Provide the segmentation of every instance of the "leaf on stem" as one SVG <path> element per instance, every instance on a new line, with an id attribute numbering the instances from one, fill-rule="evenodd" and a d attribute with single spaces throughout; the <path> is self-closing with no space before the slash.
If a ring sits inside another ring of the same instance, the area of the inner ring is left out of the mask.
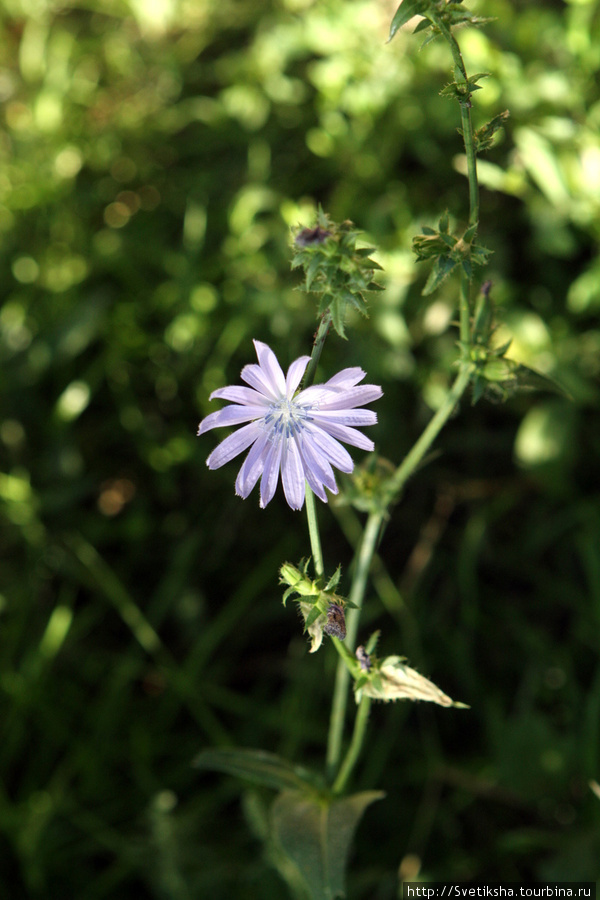
<path id="1" fill-rule="evenodd" d="M 400 28 L 416 15 L 423 15 L 430 5 L 429 0 L 402 0 L 393 18 L 390 28 L 388 42 L 391 41 Z"/>
<path id="2" fill-rule="evenodd" d="M 448 276 L 460 264 L 468 277 L 472 278 L 473 266 L 481 266 L 486 263 L 491 253 L 488 249 L 474 242 L 478 224 L 470 225 L 462 235 L 458 237 L 449 233 L 447 212 L 440 218 L 437 231 L 427 226 L 423 228 L 422 233 L 413 238 L 412 248 L 417 256 L 417 262 L 433 258 L 434 264 L 422 293 L 426 296 L 432 293 Z"/>
<path id="3" fill-rule="evenodd" d="M 315 774 L 276 755 L 262 750 L 226 748 L 227 749 L 210 749 L 202 751 L 193 761 L 193 767 L 223 772 L 253 783 L 278 790 L 290 789 L 315 791 L 322 788 L 321 779 Z"/>
<path id="4" fill-rule="evenodd" d="M 305 274 L 304 282 L 298 289 L 318 295 L 317 310 L 319 317 L 329 313 L 334 330 L 345 339 L 345 321 L 348 308 L 354 309 L 362 315 L 367 316 L 367 304 L 364 293 L 383 290 L 382 286 L 373 281 L 374 272 L 381 269 L 380 265 L 369 257 L 374 248 L 356 246 L 360 233 L 349 220 L 339 224 L 332 222 L 326 214 L 319 210 L 315 228 L 292 229 L 295 251 L 292 261 L 292 268 L 303 267 Z"/>
<path id="5" fill-rule="evenodd" d="M 271 813 L 273 835 L 279 847 L 295 865 L 302 877 L 311 900 L 320 900 L 345 896 L 345 872 L 351 843 L 362 815 L 369 805 L 385 796 L 381 791 L 366 791 L 338 799 L 319 797 L 295 790 L 285 790 L 275 799 Z"/>
<path id="6" fill-rule="evenodd" d="M 501 113 L 475 131 L 474 136 L 474 145 L 476 154 L 486 151 L 492 147 L 495 141 L 495 135 L 500 129 L 504 127 L 510 115 L 509 111 L 506 110 Z"/>
<path id="7" fill-rule="evenodd" d="M 355 687 L 357 703 L 363 695 L 386 702 L 404 699 L 429 701 L 445 707 L 468 708 L 465 704 L 454 701 L 432 682 L 413 669 L 404 664 L 403 658 L 396 656 L 390 656 L 381 661 L 367 677 L 363 672 L 360 686 L 356 683 Z"/>

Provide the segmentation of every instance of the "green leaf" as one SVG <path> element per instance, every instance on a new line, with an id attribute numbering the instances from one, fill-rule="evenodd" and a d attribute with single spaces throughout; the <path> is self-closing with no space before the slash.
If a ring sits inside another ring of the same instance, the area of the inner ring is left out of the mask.
<path id="1" fill-rule="evenodd" d="M 432 269 L 422 292 L 423 296 L 428 296 L 444 281 L 457 265 L 457 262 L 448 256 L 444 256 L 437 259 Z"/>
<path id="2" fill-rule="evenodd" d="M 424 18 L 419 22 L 414 30 L 413 34 L 417 34 L 429 28 L 432 28 L 432 22 Z M 434 36 L 432 36 L 427 40 L 432 40 Z M 428 41 L 424 42 L 428 44 Z"/>
<path id="3" fill-rule="evenodd" d="M 477 232 L 478 226 L 478 221 L 477 223 L 470 225 L 466 230 L 463 236 L 463 240 L 468 243 L 471 243 L 475 236 Z"/>
<path id="4" fill-rule="evenodd" d="M 482 126 L 475 132 L 474 137 L 476 152 L 481 152 L 487 150 L 493 145 L 496 132 L 504 126 L 510 114 L 508 110 L 504 111 Z"/>
<path id="5" fill-rule="evenodd" d="M 544 391 L 561 395 L 570 398 L 568 391 L 558 382 L 553 378 L 524 365 L 520 364 L 513 360 L 505 357 L 490 360 L 485 365 L 482 373 L 486 380 L 501 385 L 508 396 L 520 391 Z"/>
<path id="6" fill-rule="evenodd" d="M 316 255 L 315 255 L 306 268 L 306 289 L 310 291 L 315 278 L 319 273 L 322 263 L 322 258 Z"/>
<path id="7" fill-rule="evenodd" d="M 393 18 L 390 28 L 388 42 L 391 41 L 399 29 L 415 15 L 423 15 L 431 3 L 426 0 L 402 0 Z"/>
<path id="8" fill-rule="evenodd" d="M 341 338 L 346 339 L 344 324 L 345 312 L 346 307 L 344 302 L 340 297 L 336 297 L 329 307 L 331 314 L 333 327 L 337 333 Z"/>
<path id="9" fill-rule="evenodd" d="M 193 764 L 196 768 L 220 771 L 250 782 L 279 790 L 292 789 L 299 790 L 318 789 L 322 786 L 318 776 L 274 754 L 261 750 L 235 749 L 211 749 L 203 751 L 194 759 Z"/>
<path id="10" fill-rule="evenodd" d="M 385 795 L 378 791 L 366 791 L 340 799 L 316 797 L 300 790 L 285 790 L 275 800 L 271 811 L 273 835 L 283 852 L 295 863 L 305 882 L 311 900 L 331 900 L 345 896 L 345 872 L 351 843 L 360 820 L 367 807 L 376 800 L 382 799 Z"/>

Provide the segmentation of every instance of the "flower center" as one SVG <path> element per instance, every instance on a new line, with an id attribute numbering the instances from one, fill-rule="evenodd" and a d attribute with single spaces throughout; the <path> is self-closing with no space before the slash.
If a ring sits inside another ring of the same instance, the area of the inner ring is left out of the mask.
<path id="1" fill-rule="evenodd" d="M 265 425 L 271 430 L 273 438 L 277 436 L 290 437 L 294 437 L 302 430 L 305 422 L 311 419 L 310 413 L 311 407 L 302 407 L 285 397 L 270 405 L 264 420 Z"/>

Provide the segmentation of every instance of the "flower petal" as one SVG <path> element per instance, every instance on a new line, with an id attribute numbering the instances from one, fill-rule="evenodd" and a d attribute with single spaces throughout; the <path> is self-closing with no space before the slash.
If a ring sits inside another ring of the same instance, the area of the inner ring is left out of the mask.
<path id="1" fill-rule="evenodd" d="M 262 432 L 262 426 L 254 422 L 243 427 L 222 441 L 209 456 L 206 462 L 210 469 L 215 469 L 222 466 L 234 458 L 242 452 L 260 436 Z"/>
<path id="2" fill-rule="evenodd" d="M 308 469 L 305 474 L 308 485 L 313 492 L 322 502 L 327 503 L 328 499 L 322 483 L 318 481 L 310 469 Z M 337 485 L 332 493 L 337 493 Z"/>
<path id="3" fill-rule="evenodd" d="M 269 346 L 259 341 L 255 340 L 253 342 L 255 347 L 260 367 L 264 372 L 270 384 L 272 385 L 278 396 L 284 396 L 286 388 L 285 385 L 285 377 L 276 356 Z"/>
<path id="4" fill-rule="evenodd" d="M 277 386 L 272 383 L 262 368 L 256 364 L 248 364 L 241 370 L 241 378 L 248 384 L 264 396 L 271 402 L 277 401 L 282 396 L 278 393 Z"/>
<path id="5" fill-rule="evenodd" d="M 349 387 L 352 387 L 359 383 L 366 375 L 365 371 L 358 367 L 350 367 L 342 370 L 331 378 L 323 385 L 327 387 L 341 387 L 345 389 Z"/>
<path id="6" fill-rule="evenodd" d="M 348 473 L 353 471 L 354 465 L 350 455 L 340 443 L 317 426 L 313 426 L 312 423 L 306 426 L 306 439 L 311 442 L 311 446 L 314 450 L 323 453 L 328 461 L 341 471 Z"/>
<path id="7" fill-rule="evenodd" d="M 305 497 L 305 475 L 301 457 L 295 438 L 289 438 L 283 442 L 283 447 L 281 463 L 281 472 L 282 482 L 287 503 L 293 509 L 298 510 L 302 508 Z"/>
<path id="8" fill-rule="evenodd" d="M 216 390 L 212 392 L 209 399 L 225 399 L 243 405 L 252 406 L 263 405 L 267 406 L 271 401 L 261 393 L 252 389 L 241 386 L 227 386 Z"/>
<path id="9" fill-rule="evenodd" d="M 236 406 L 231 405 L 223 408 L 223 409 L 210 414 L 200 423 L 197 434 L 199 436 L 214 428 L 236 425 L 253 420 L 261 419 L 264 417 L 266 410 L 260 407 Z"/>
<path id="10" fill-rule="evenodd" d="M 383 393 L 380 387 L 375 385 L 365 385 L 350 388 L 323 398 L 320 402 L 321 409 L 351 409 L 379 399 Z"/>
<path id="11" fill-rule="evenodd" d="M 308 364 L 310 360 L 310 356 L 301 356 L 289 366 L 286 378 L 286 386 L 287 398 L 291 399 L 299 385 Z"/>
<path id="12" fill-rule="evenodd" d="M 377 424 L 377 416 L 375 412 L 369 409 L 359 409 L 337 410 L 320 409 L 311 413 L 310 418 L 317 424 L 325 428 L 329 424 L 340 424 L 355 427 L 362 427 Z"/>
<path id="13" fill-rule="evenodd" d="M 324 485 L 333 492 L 337 494 L 337 487 L 332 468 L 327 459 L 321 454 L 314 452 L 310 440 L 305 440 L 303 435 L 299 443 L 299 447 L 303 458 L 306 478 L 314 492 L 317 493 L 313 487 L 309 476 L 312 475 L 320 484 Z"/>
<path id="14" fill-rule="evenodd" d="M 371 451 L 375 448 L 373 441 L 355 429 L 342 424 L 326 422 L 316 422 L 322 430 L 336 439 L 364 450 Z"/>
<path id="15" fill-rule="evenodd" d="M 260 505 L 263 509 L 270 502 L 275 492 L 279 475 L 282 451 L 282 439 L 271 441 L 265 460 L 260 489 Z"/>
<path id="16" fill-rule="evenodd" d="M 236 494 L 244 499 L 247 498 L 256 484 L 264 469 L 265 459 L 268 451 L 269 435 L 268 431 L 263 431 L 252 446 L 244 461 L 236 479 L 235 486 Z"/>

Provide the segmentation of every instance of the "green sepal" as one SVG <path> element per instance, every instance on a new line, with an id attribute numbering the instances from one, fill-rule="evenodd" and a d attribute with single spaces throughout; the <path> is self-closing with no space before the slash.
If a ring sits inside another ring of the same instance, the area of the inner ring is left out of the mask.
<path id="1" fill-rule="evenodd" d="M 307 632 L 309 629 L 320 616 L 323 615 L 323 611 L 319 607 L 318 603 L 316 601 L 315 604 L 310 611 L 307 616 L 305 621 L 304 632 Z"/>
<path id="2" fill-rule="evenodd" d="M 440 256 L 436 260 L 427 280 L 422 292 L 423 297 L 431 294 L 436 288 L 440 286 L 443 282 L 457 266 L 457 261 L 448 256 Z"/>
<path id="3" fill-rule="evenodd" d="M 478 226 L 478 222 L 468 227 L 464 234 L 463 238 L 467 243 L 471 243 L 475 236 L 477 232 Z"/>
<path id="4" fill-rule="evenodd" d="M 334 298 L 328 307 L 331 314 L 332 325 L 337 333 L 342 339 L 346 339 L 345 329 L 344 324 L 346 307 L 341 298 Z"/>
<path id="5" fill-rule="evenodd" d="M 367 653 L 371 655 L 375 649 L 379 640 L 381 633 L 380 629 L 372 633 L 367 643 L 365 648 Z"/>
<path id="6" fill-rule="evenodd" d="M 475 131 L 474 136 L 475 153 L 480 153 L 489 149 L 493 146 L 496 133 L 505 126 L 506 122 L 510 115 L 509 111 L 507 110 L 501 113 Z"/>
<path id="7" fill-rule="evenodd" d="M 325 586 L 325 591 L 330 591 L 334 590 L 338 586 L 341 576 L 341 565 L 338 566 L 334 573 L 328 581 Z"/>
<path id="8" fill-rule="evenodd" d="M 486 382 L 484 378 L 476 374 L 473 379 L 472 384 L 472 391 L 471 402 L 473 406 L 483 397 L 486 391 Z"/>

